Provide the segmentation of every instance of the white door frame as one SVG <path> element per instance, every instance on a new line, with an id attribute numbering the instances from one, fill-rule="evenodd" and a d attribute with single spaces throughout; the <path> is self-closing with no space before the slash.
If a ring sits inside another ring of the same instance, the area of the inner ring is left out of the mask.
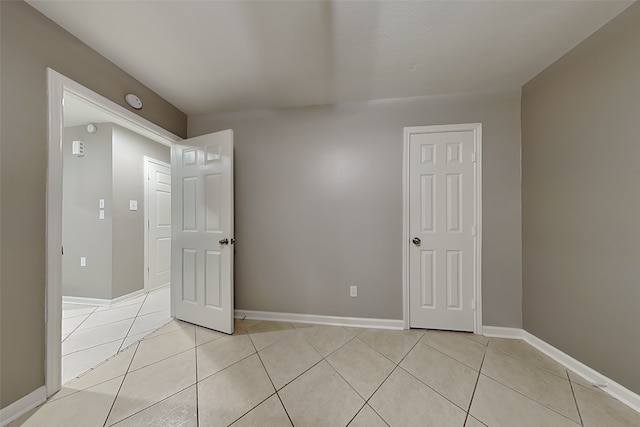
<path id="1" fill-rule="evenodd" d="M 482 335 L 482 289 L 481 285 L 482 273 L 482 141 L 482 123 L 471 123 L 469 124 L 437 125 L 431 126 L 408 127 L 404 128 L 403 157 L 403 247 L 402 251 L 403 267 L 403 317 L 405 330 L 410 328 L 409 293 L 409 253 L 411 241 L 409 234 L 409 156 L 410 152 L 409 145 L 411 135 L 417 134 L 459 131 L 473 131 L 476 160 L 474 170 L 476 186 L 475 191 L 475 219 L 477 224 L 475 245 L 474 274 L 474 299 L 475 303 L 474 332 Z"/>
<path id="2" fill-rule="evenodd" d="M 47 67 L 48 111 L 47 125 L 48 157 L 46 196 L 46 267 L 45 319 L 46 323 L 45 338 L 45 383 L 47 398 L 61 388 L 61 339 L 62 305 L 62 175 L 63 170 L 62 141 L 64 123 L 63 102 L 65 93 L 74 95 L 89 104 L 113 116 L 113 122 L 155 141 L 168 146 L 183 139 L 179 137 L 55 71 Z"/>
<path id="3" fill-rule="evenodd" d="M 154 163 L 171 169 L 171 164 L 159 160 L 148 156 L 144 156 L 144 195 L 145 199 L 144 210 L 144 224 L 147 225 L 144 229 L 144 290 L 146 291 L 150 290 L 149 285 L 149 236 L 148 238 L 149 230 L 148 226 L 149 222 L 149 181 L 148 177 L 149 167 L 149 163 Z"/>

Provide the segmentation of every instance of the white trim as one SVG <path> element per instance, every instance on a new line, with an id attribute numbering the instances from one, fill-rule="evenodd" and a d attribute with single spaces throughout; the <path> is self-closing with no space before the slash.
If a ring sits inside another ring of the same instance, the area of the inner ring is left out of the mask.
<path id="1" fill-rule="evenodd" d="M 62 236 L 62 137 L 64 123 L 63 102 L 65 94 L 73 95 L 83 101 L 112 115 L 115 123 L 165 145 L 170 145 L 182 139 L 106 98 L 66 77 L 50 68 L 47 68 L 47 88 L 48 106 L 47 125 L 48 155 L 46 212 L 46 290 L 45 313 L 46 328 L 45 347 L 46 351 L 45 368 L 45 379 L 46 395 L 50 396 L 61 388 L 61 334 L 62 300 L 62 260 L 61 256 Z"/>
<path id="2" fill-rule="evenodd" d="M 504 327 L 488 326 L 483 326 L 483 335 L 489 337 L 501 338 L 516 339 L 524 339 L 524 330 L 517 328 Z"/>
<path id="3" fill-rule="evenodd" d="M 599 387 L 605 392 L 640 413 L 640 395 L 639 395 L 579 361 L 535 336 L 526 331 L 523 331 L 524 340 L 531 345 L 566 367 L 589 382 Z"/>
<path id="4" fill-rule="evenodd" d="M 171 169 L 171 164 L 159 160 L 149 156 L 144 156 L 143 163 L 144 161 L 144 174 L 143 178 L 144 182 L 144 233 L 144 269 L 143 273 L 144 281 L 144 290 L 151 290 L 149 283 L 149 250 L 148 245 L 149 235 L 149 230 L 148 226 L 149 222 L 149 163 L 154 163 Z"/>
<path id="5" fill-rule="evenodd" d="M 114 299 L 106 299 L 94 298 L 82 297 L 62 296 L 62 302 L 66 304 L 80 304 L 102 306 L 110 306 L 130 300 L 144 294 L 151 290 L 141 289 L 125 295 L 118 297 Z"/>
<path id="6" fill-rule="evenodd" d="M 50 396 L 61 388 L 61 362 L 62 288 L 61 284 L 62 273 L 62 157 L 63 106 L 64 84 L 59 78 L 63 76 L 47 68 L 48 100 L 48 163 L 46 193 L 46 257 L 47 267 L 45 279 L 46 283 L 45 319 L 46 323 L 45 349 L 46 353 L 45 366 L 45 375 L 46 397 Z"/>
<path id="7" fill-rule="evenodd" d="M 25 396 L 9 405 L 4 408 L 0 409 L 0 425 L 5 426 L 46 401 L 46 390 L 45 386 L 42 386 Z"/>
<path id="8" fill-rule="evenodd" d="M 474 333 L 483 334 L 482 315 L 482 123 L 470 123 L 468 124 L 438 125 L 429 126 L 409 127 L 404 127 L 403 156 L 403 245 L 402 251 L 403 265 L 402 275 L 403 291 L 403 322 L 405 330 L 410 328 L 409 275 L 409 250 L 410 246 L 409 225 L 409 142 L 411 134 L 461 131 L 474 131 L 475 164 L 474 168 L 475 182 L 475 212 L 474 216 L 476 227 L 474 270 L 474 298 L 475 304 Z"/>
<path id="9" fill-rule="evenodd" d="M 484 336 L 515 339 L 521 339 L 573 372 L 619 401 L 625 404 L 640 413 L 640 395 L 630 390 L 611 379 L 588 366 L 523 329 L 486 326 L 484 326 Z"/>
<path id="10" fill-rule="evenodd" d="M 286 313 L 244 310 L 235 310 L 234 314 L 235 318 L 242 319 L 263 320 L 317 324 L 326 325 L 369 328 L 383 329 L 404 330 L 404 320 L 388 319 L 362 318 L 315 315 L 292 313 Z"/>

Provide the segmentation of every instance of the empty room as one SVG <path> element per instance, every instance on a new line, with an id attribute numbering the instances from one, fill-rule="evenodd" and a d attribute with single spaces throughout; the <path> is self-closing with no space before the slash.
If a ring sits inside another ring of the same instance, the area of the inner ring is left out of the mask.
<path id="1" fill-rule="evenodd" d="M 640 285 L 640 200 L 637 159 L 640 155 L 640 4 L 633 1 L 99 1 L 0 1 L 0 426 L 490 426 L 640 426 Z"/>

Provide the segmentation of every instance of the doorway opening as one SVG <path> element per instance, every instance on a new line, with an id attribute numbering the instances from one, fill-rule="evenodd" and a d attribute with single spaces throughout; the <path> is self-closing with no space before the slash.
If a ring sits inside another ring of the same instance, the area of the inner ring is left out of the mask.
<path id="1" fill-rule="evenodd" d="M 83 177 L 66 177 L 63 165 L 67 155 L 72 155 L 74 160 L 84 160 L 79 169 L 87 169 L 90 148 L 99 147 L 96 143 L 91 144 L 87 141 L 95 128 L 104 130 L 110 129 L 111 171 L 122 170 L 121 166 L 115 165 L 120 153 L 113 148 L 122 142 L 117 137 L 128 134 L 143 138 L 156 145 L 161 144 L 168 155 L 160 160 L 168 160 L 169 147 L 182 139 L 56 72 L 48 68 L 49 154 L 48 158 L 47 213 L 46 388 L 48 397 L 61 388 L 62 337 L 63 277 L 70 278 L 63 283 L 88 283 L 85 278 L 93 266 L 111 268 L 111 289 L 98 290 L 97 296 L 89 296 L 87 286 L 80 285 L 75 291 L 79 296 L 74 302 L 91 302 L 111 307 L 120 302 L 117 311 L 135 311 L 136 299 L 147 290 L 142 288 L 144 281 L 143 241 L 136 242 L 139 246 L 139 270 L 134 272 L 136 263 L 128 264 L 129 273 L 140 276 L 137 282 L 140 289 L 121 289 L 117 287 L 128 281 L 112 277 L 128 272 L 126 268 L 112 269 L 119 256 L 129 256 L 118 247 L 127 245 L 126 236 L 133 231 L 129 227 L 136 223 L 143 225 L 142 217 L 147 211 L 138 209 L 138 201 L 145 201 L 143 173 L 145 166 L 144 155 L 140 155 L 135 169 L 140 171 L 140 179 L 137 186 L 139 193 L 132 194 L 133 188 L 129 188 L 116 195 L 115 188 L 127 188 L 126 179 L 117 172 L 104 181 L 110 183 L 112 191 L 103 189 L 83 197 L 83 203 L 88 203 L 89 230 L 95 231 L 108 222 L 121 221 L 117 229 L 124 232 L 124 241 L 116 231 L 99 240 L 95 246 L 82 249 L 87 252 L 74 254 L 71 245 L 63 246 L 64 242 L 74 240 L 66 232 L 79 225 L 78 221 L 67 223 L 64 215 L 66 202 L 72 202 L 73 196 L 64 200 L 66 184 L 80 186 Z M 103 322 L 116 313 L 94 308 L 93 312 L 103 312 L 92 322 Z M 114 258 L 111 263 L 104 262 L 107 257 L 99 251 L 110 245 L 110 252 Z M 71 234 L 81 234 L 87 230 L 76 229 Z M 127 325 L 127 333 L 136 332 L 131 325 Z M 106 159 L 94 152 L 99 157 L 104 165 Z M 84 238 L 85 242 L 91 243 L 95 240 Z M 130 152 L 124 158 L 131 160 Z M 93 124 L 92 128 L 86 129 L 87 124 Z M 138 241 L 143 233 L 141 226 Z M 119 349 L 126 342 L 119 342 Z M 83 180 L 96 182 L 95 176 L 90 180 Z M 137 317 L 142 308 L 138 306 Z M 73 136 L 71 130 L 76 131 L 77 135 Z M 89 331 L 91 323 L 85 325 Z M 78 275 L 72 281 L 73 274 Z M 87 130 L 82 133 L 82 126 Z"/>

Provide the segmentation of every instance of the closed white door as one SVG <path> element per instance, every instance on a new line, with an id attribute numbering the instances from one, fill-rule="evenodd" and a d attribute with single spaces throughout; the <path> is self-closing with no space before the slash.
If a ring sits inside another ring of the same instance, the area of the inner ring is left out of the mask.
<path id="1" fill-rule="evenodd" d="M 409 256 L 409 314 L 411 327 L 465 331 L 473 331 L 475 318 L 475 293 L 477 253 L 476 234 L 478 207 L 476 158 L 479 129 L 463 129 L 453 126 L 408 128 L 404 137 L 408 138 L 409 166 L 408 188 L 409 204 L 408 248 Z"/>
<path id="2" fill-rule="evenodd" d="M 148 196 L 146 205 L 148 219 L 147 224 L 148 230 L 147 234 L 148 246 L 148 272 L 147 288 L 151 289 L 168 284 L 170 280 L 171 254 L 171 169 L 168 165 L 153 159 L 147 159 L 147 166 Z"/>
<path id="3" fill-rule="evenodd" d="M 233 332 L 233 180 L 233 134 L 231 129 L 181 141 L 172 147 L 172 245 L 171 292 L 173 315 L 178 319 L 227 333 Z"/>

